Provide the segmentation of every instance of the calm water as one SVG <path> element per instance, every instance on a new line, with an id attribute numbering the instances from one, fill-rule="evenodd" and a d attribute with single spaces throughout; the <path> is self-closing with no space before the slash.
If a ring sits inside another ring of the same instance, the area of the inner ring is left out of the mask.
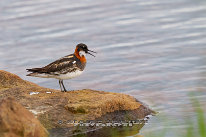
<path id="1" fill-rule="evenodd" d="M 70 80 L 65 81 L 65 86 L 71 90 L 87 88 L 106 91 L 121 92 L 129 94 L 148 104 L 152 108 L 160 112 L 158 116 L 153 118 L 140 132 L 141 135 L 156 132 L 160 132 L 166 129 L 171 129 L 167 136 L 178 136 L 175 131 L 179 132 L 187 127 L 183 119 L 189 116 L 193 118 L 194 115 L 192 111 L 189 94 L 191 92 L 197 92 L 196 95 L 206 111 L 206 1 L 202 0 L 129 0 L 114 0 L 106 1 L 84 0 L 1 0 L 0 3 L 0 69 L 6 70 L 17 74 L 24 79 L 31 81 L 45 87 L 59 89 L 58 81 L 54 79 L 47 79 L 26 77 L 26 68 L 41 67 L 63 56 L 73 53 L 76 44 L 82 42 L 88 45 L 89 48 L 98 52 L 96 59 L 88 55 L 88 63 L 85 72 L 80 77 Z"/>

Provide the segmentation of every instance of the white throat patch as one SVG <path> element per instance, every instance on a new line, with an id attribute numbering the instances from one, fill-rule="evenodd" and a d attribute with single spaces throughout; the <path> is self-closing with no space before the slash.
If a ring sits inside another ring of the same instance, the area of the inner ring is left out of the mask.
<path id="1" fill-rule="evenodd" d="M 85 51 L 80 51 L 79 54 L 81 57 L 83 56 L 87 56 L 86 55 Z"/>

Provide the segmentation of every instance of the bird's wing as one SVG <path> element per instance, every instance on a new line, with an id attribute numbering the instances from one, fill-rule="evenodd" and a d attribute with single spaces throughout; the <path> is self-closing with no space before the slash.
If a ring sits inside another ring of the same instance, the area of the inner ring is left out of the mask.
<path id="1" fill-rule="evenodd" d="M 44 73 L 57 74 L 62 73 L 64 74 L 65 73 L 74 71 L 78 69 L 75 57 L 72 53 L 71 55 L 69 55 L 59 59 L 60 60 L 57 60 L 42 68 L 42 71 L 46 72 Z"/>

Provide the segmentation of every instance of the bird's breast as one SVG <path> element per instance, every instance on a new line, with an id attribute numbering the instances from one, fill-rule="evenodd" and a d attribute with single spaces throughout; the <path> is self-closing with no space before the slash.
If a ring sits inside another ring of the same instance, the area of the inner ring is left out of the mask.
<path id="1" fill-rule="evenodd" d="M 77 59 L 76 62 L 75 62 L 77 67 L 82 71 L 83 71 L 86 66 L 86 62 L 81 62 L 81 61 Z"/>

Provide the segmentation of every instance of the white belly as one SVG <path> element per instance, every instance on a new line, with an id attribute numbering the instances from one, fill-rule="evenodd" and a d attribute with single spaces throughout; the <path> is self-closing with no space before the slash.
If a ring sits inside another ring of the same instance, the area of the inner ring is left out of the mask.
<path id="1" fill-rule="evenodd" d="M 83 71 L 77 70 L 77 71 L 64 74 L 61 74 L 57 76 L 54 76 L 54 78 L 59 79 L 70 79 L 78 76 L 82 74 Z"/>
<path id="2" fill-rule="evenodd" d="M 83 71 L 77 70 L 74 72 L 64 74 L 54 75 L 42 73 L 43 74 L 35 73 L 34 72 L 34 75 L 31 75 L 35 77 L 47 78 L 51 78 L 62 79 L 62 80 L 66 79 L 70 79 L 78 76 L 82 74 Z"/>

